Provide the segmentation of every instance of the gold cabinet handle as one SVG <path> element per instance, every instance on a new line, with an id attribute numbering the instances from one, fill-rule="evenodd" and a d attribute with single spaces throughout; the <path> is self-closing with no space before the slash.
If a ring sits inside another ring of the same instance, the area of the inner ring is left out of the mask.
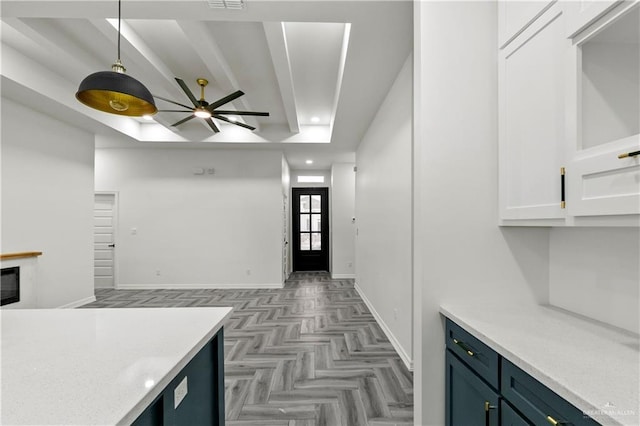
<path id="1" fill-rule="evenodd" d="M 475 354 L 471 349 L 471 348 L 467 346 L 464 342 L 457 340 L 459 339 L 453 338 L 453 340 L 454 344 L 455 344 L 464 350 L 470 356 L 474 356 Z"/>
<path id="2" fill-rule="evenodd" d="M 621 159 L 629 157 L 634 157 L 640 155 L 640 150 L 631 152 L 625 153 L 623 153 L 618 155 L 618 158 Z"/>
<path id="3" fill-rule="evenodd" d="M 565 424 L 567 423 L 564 421 L 555 420 L 552 416 L 548 415 L 546 418 L 546 419 L 551 425 L 556 426 L 557 426 Z"/>
<path id="4" fill-rule="evenodd" d="M 489 400 L 484 402 L 485 418 L 485 426 L 490 426 L 490 415 L 489 411 L 498 407 L 491 405 L 490 404 Z"/>

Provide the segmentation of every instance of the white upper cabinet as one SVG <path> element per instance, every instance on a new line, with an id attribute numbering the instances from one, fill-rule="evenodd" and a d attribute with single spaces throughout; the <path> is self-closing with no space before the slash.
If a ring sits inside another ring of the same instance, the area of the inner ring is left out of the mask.
<path id="1" fill-rule="evenodd" d="M 635 215 L 640 214 L 640 157 L 637 153 L 640 149 L 640 3 L 619 5 L 574 38 L 574 45 L 570 52 L 569 63 L 567 101 L 568 156 L 570 161 L 567 166 L 568 188 L 567 213 L 572 216 Z"/>
<path id="2" fill-rule="evenodd" d="M 640 226 L 640 1 L 592 1 L 520 2 L 507 0 L 499 4 L 499 208 L 501 225 L 578 226 Z"/>
<path id="3" fill-rule="evenodd" d="M 500 216 L 502 220 L 523 220 L 542 219 L 544 224 L 553 219 L 563 220 L 561 174 L 564 158 L 565 122 L 564 118 L 565 110 L 564 100 L 565 88 L 565 58 L 570 45 L 565 36 L 565 31 L 563 11 L 556 2 L 505 47 L 499 54 L 499 177 Z"/>

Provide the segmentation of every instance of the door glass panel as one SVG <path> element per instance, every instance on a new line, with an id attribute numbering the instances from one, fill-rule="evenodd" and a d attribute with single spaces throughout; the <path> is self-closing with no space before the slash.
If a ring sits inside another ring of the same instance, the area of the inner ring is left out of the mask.
<path id="1" fill-rule="evenodd" d="M 311 202 L 312 212 L 321 212 L 321 195 L 312 195 L 311 198 Z"/>
<path id="2" fill-rule="evenodd" d="M 301 233 L 300 236 L 300 250 L 310 250 L 310 234 L 308 233 Z"/>
<path id="3" fill-rule="evenodd" d="M 308 195 L 300 195 L 300 212 L 302 213 L 311 211 L 310 210 L 310 196 Z"/>
<path id="4" fill-rule="evenodd" d="M 319 233 L 312 233 L 311 236 L 312 236 L 311 241 L 311 249 L 314 250 L 321 250 L 321 234 Z"/>
<path id="5" fill-rule="evenodd" d="M 312 214 L 311 217 L 311 231 L 316 232 L 320 232 L 321 230 L 321 215 L 319 214 Z"/>
<path id="6" fill-rule="evenodd" d="M 300 217 L 300 231 L 310 231 L 310 215 L 308 214 L 301 214 Z M 312 215 L 315 216 L 317 215 Z"/>

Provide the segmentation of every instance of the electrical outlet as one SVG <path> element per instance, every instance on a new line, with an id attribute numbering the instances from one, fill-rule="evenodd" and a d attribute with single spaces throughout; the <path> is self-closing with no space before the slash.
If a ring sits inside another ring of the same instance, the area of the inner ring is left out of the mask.
<path id="1" fill-rule="evenodd" d="M 353 265 L 352 262 L 348 262 L 348 267 L 351 268 L 352 268 Z"/>
<path id="2" fill-rule="evenodd" d="M 397 320 L 398 318 L 398 309 L 394 309 L 394 320 Z"/>
<path id="3" fill-rule="evenodd" d="M 246 275 L 249 276 L 251 275 L 251 270 L 249 269 L 246 270 Z"/>
<path id="4" fill-rule="evenodd" d="M 156 270 L 156 276 L 160 276 L 161 275 L 161 271 L 160 270 Z"/>
<path id="5" fill-rule="evenodd" d="M 178 385 L 174 390 L 174 409 L 176 409 L 186 396 L 188 392 L 188 385 L 187 376 L 184 377 L 184 378 Z"/>

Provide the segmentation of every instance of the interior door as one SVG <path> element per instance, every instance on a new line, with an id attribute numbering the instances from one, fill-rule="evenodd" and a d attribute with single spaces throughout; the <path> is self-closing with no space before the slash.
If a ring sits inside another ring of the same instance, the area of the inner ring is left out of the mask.
<path id="1" fill-rule="evenodd" d="M 329 271 L 329 257 L 328 188 L 292 188 L 292 224 L 293 256 L 293 271 Z"/>
<path id="2" fill-rule="evenodd" d="M 114 288 L 114 260 L 115 240 L 114 236 L 115 228 L 115 194 L 95 194 L 94 209 L 94 288 Z"/>

